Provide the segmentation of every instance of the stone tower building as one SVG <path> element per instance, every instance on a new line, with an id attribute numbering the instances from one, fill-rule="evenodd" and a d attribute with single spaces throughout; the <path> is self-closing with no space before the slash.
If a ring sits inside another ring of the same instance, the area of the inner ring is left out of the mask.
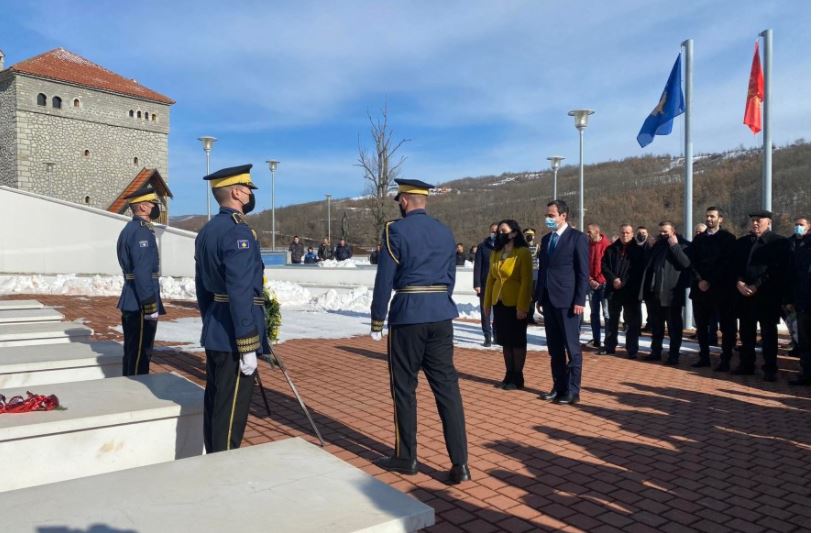
<path id="1" fill-rule="evenodd" d="M 168 141 L 171 99 L 66 50 L 59 48 L 4 68 L 4 57 L 0 51 L 0 184 L 13 187 L 72 202 L 120 212 L 118 199 L 141 179 L 162 180 L 167 177 Z"/>

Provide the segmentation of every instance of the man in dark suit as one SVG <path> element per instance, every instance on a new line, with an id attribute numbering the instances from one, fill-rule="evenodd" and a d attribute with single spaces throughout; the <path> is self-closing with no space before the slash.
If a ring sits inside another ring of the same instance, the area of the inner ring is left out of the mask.
<path id="1" fill-rule="evenodd" d="M 690 298 L 693 304 L 693 310 L 699 346 L 699 360 L 691 366 L 697 368 L 710 366 L 710 340 L 716 336 L 712 328 L 712 318 L 717 315 L 722 335 L 722 351 L 718 371 L 730 371 L 730 359 L 735 345 L 736 325 L 734 305 L 735 297 L 734 283 L 730 281 L 729 272 L 730 255 L 736 239 L 733 234 L 721 228 L 723 213 L 719 207 L 711 206 L 705 210 L 705 230 L 695 237 L 690 248 L 691 270 L 691 291 Z"/>
<path id="2" fill-rule="evenodd" d="M 623 224 L 620 228 L 620 237 L 604 251 L 601 268 L 606 280 L 609 318 L 606 322 L 606 331 L 604 345 L 597 353 L 601 355 L 614 355 L 618 339 L 620 314 L 625 325 L 626 345 L 628 359 L 636 359 L 639 346 L 639 335 L 642 321 L 641 304 L 638 298 L 644 264 L 644 247 L 638 246 L 633 238 L 634 234 L 633 225 Z"/>
<path id="3" fill-rule="evenodd" d="M 553 388 L 551 392 L 541 394 L 539 398 L 561 404 L 572 404 L 579 401 L 582 363 L 582 354 L 579 339 L 580 323 L 584 309 L 585 298 L 588 288 L 589 266 L 589 244 L 587 236 L 582 232 L 570 227 L 567 222 L 569 211 L 567 204 L 561 200 L 553 200 L 547 204 L 545 223 L 550 232 L 543 237 L 541 242 L 536 290 L 538 311 L 543 315 L 544 319 L 548 350 L 551 357 Z"/>
<path id="4" fill-rule="evenodd" d="M 790 240 L 792 257 L 788 276 L 789 288 L 786 294 L 787 312 L 796 314 L 796 332 L 798 352 L 800 359 L 801 372 L 797 378 L 788 382 L 792 385 L 810 385 L 810 360 L 811 348 L 810 344 L 811 274 L 811 249 L 810 222 L 807 217 L 801 217 L 795 220 L 795 234 Z"/>
<path id="5" fill-rule="evenodd" d="M 484 336 L 483 347 L 490 347 L 492 343 L 494 329 L 491 320 L 491 313 L 486 313 L 482 304 L 483 295 L 486 287 L 489 268 L 489 261 L 491 253 L 494 247 L 494 241 L 497 230 L 497 224 L 493 222 L 490 226 L 490 234 L 478 247 L 475 257 L 473 271 L 473 287 L 478 298 L 478 305 L 481 315 L 481 325 Z"/>
<path id="6" fill-rule="evenodd" d="M 651 352 L 646 361 L 661 361 L 662 348 L 666 323 L 669 340 L 669 349 L 666 365 L 678 365 L 682 341 L 683 323 L 684 290 L 689 284 L 689 269 L 691 262 L 687 254 L 690 243 L 681 236 L 676 234 L 674 224 L 669 221 L 661 221 L 658 226 L 659 233 L 655 242 L 646 255 L 640 295 L 640 300 L 644 301 L 651 316 Z"/>
<path id="7" fill-rule="evenodd" d="M 772 212 L 764 210 L 749 213 L 751 221 L 751 232 L 737 240 L 732 260 L 736 282 L 735 286 L 739 296 L 738 306 L 739 334 L 741 341 L 740 364 L 732 373 L 740 375 L 753 375 L 755 371 L 757 324 L 761 327 L 764 379 L 771 382 L 777 379 L 778 326 L 780 309 L 786 288 L 785 277 L 790 264 L 790 248 L 786 238 L 772 231 Z"/>

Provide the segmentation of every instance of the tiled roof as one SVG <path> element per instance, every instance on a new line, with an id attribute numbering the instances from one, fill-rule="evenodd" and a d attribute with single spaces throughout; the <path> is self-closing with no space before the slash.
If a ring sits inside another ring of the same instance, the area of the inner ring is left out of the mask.
<path id="1" fill-rule="evenodd" d="M 12 65 L 8 70 L 37 77 L 66 82 L 128 96 L 136 97 L 169 105 L 176 102 L 161 94 L 151 90 L 141 85 L 134 80 L 127 79 L 105 68 L 62 48 L 58 48 Z"/>
<path id="2" fill-rule="evenodd" d="M 143 168 L 110 206 L 107 210 L 115 213 L 122 214 L 127 206 L 126 198 L 150 182 L 159 195 L 165 197 L 172 197 L 171 193 L 160 173 L 155 169 L 147 168 Z"/>

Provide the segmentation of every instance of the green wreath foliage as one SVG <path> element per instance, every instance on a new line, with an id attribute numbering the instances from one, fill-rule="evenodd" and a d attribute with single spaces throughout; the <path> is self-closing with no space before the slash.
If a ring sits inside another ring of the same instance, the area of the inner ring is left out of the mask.
<path id="1" fill-rule="evenodd" d="M 266 325 L 266 333 L 268 338 L 271 343 L 276 343 L 279 337 L 281 321 L 280 305 L 274 293 L 266 287 L 264 289 L 264 306 Z"/>

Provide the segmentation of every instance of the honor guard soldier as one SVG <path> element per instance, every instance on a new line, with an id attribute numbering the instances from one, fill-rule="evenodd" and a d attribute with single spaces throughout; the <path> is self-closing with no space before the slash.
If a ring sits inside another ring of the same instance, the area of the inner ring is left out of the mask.
<path id="1" fill-rule="evenodd" d="M 207 453 L 238 448 L 242 440 L 248 416 L 253 386 L 253 377 L 257 367 L 257 353 L 270 353 L 267 343 L 263 293 L 263 265 L 256 235 L 243 218 L 255 206 L 254 185 L 249 174 L 252 164 L 224 169 L 204 177 L 209 183 L 221 210 L 199 232 L 195 242 L 196 294 L 203 325 L 201 343 L 206 351 L 206 381 L 204 411 L 204 442 Z"/>
<path id="2" fill-rule="evenodd" d="M 149 373 L 149 367 L 157 326 L 158 316 L 166 314 L 160 298 L 159 274 L 159 255 L 152 221 L 160 217 L 159 197 L 151 187 L 147 186 L 126 197 L 134 217 L 120 233 L 117 243 L 117 257 L 124 276 L 124 282 L 117 308 L 121 310 L 124 341 L 124 350 L 122 376 L 129 376 Z"/>
<path id="3" fill-rule="evenodd" d="M 399 187 L 396 197 L 403 218 L 386 224 L 383 235 L 371 308 L 371 335 L 374 340 L 380 341 L 389 305 L 389 329 L 387 348 L 396 435 L 394 455 L 380 459 L 377 464 L 384 469 L 409 474 L 417 473 L 416 442 L 417 413 L 415 393 L 418 373 L 422 368 L 434 394 L 452 467 L 448 478 L 453 484 L 471 479 L 467 461 L 467 447 L 464 414 L 457 373 L 453 363 L 453 336 L 452 319 L 459 315 L 451 296 L 455 280 L 455 240 L 449 228 L 427 214 L 425 208 L 431 185 L 417 180 L 395 180 Z M 395 293 L 390 306 L 389 301 L 393 289 Z"/>

